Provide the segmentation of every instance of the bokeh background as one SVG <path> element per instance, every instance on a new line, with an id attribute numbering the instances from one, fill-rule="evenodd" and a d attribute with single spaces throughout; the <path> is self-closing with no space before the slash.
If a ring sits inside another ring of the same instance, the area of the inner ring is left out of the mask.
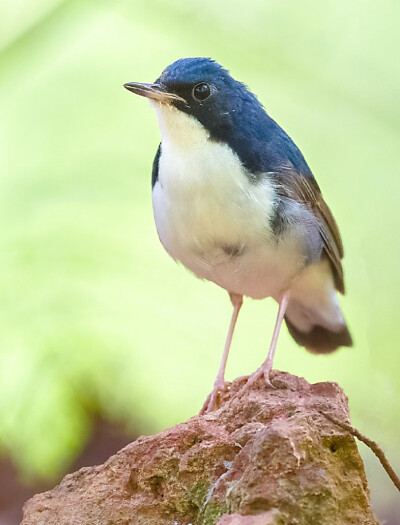
<path id="1" fill-rule="evenodd" d="M 232 310 L 227 294 L 213 284 L 201 282 L 173 262 L 162 249 L 153 224 L 149 173 L 159 137 L 155 116 L 146 102 L 121 88 L 126 81 L 153 81 L 167 64 L 183 56 L 212 56 L 256 92 L 271 115 L 286 129 L 305 154 L 341 227 L 346 253 L 344 264 L 348 292 L 342 303 L 357 345 L 328 356 L 314 356 L 297 347 L 284 330 L 274 366 L 314 381 L 337 380 L 349 396 L 353 424 L 383 446 L 396 469 L 400 470 L 399 264 L 400 192 L 400 70 L 398 61 L 400 5 L 396 0 L 323 0 L 249 0 L 245 2 L 178 0 L 119 1 L 87 0 L 0 0 L 0 486 L 0 523 L 17 524 L 23 499 L 36 490 L 46 488 L 78 465 L 101 461 L 139 433 L 153 433 L 195 414 L 212 386 Z M 277 306 L 270 301 L 247 301 L 241 313 L 228 365 L 228 379 L 251 372 L 264 360 L 275 318 Z M 399 523 L 400 499 L 375 458 L 361 444 L 376 513 L 389 524 Z"/>

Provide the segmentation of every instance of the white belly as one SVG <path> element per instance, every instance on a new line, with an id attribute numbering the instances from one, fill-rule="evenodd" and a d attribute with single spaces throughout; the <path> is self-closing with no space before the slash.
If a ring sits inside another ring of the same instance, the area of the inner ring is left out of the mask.
<path id="1" fill-rule="evenodd" d="M 302 267 L 303 261 L 298 241 L 293 237 L 277 243 L 269 226 L 269 220 L 273 212 L 275 195 L 273 187 L 267 178 L 255 184 L 250 181 L 238 158 L 227 145 L 209 140 L 205 129 L 195 120 L 180 112 L 176 115 L 170 112 L 167 132 L 164 114 L 159 114 L 160 126 L 163 135 L 162 152 L 159 163 L 159 179 L 153 188 L 153 204 L 155 221 L 161 242 L 171 256 L 182 263 L 199 277 L 213 281 L 228 291 L 256 298 L 273 297 L 277 299 Z M 170 119 L 179 119 L 171 128 Z M 186 132 L 180 134 L 180 124 Z"/>

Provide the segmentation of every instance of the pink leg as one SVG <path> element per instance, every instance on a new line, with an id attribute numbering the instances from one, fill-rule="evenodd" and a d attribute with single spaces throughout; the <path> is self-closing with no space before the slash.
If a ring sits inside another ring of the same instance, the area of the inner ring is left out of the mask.
<path id="1" fill-rule="evenodd" d="M 218 373 L 214 383 L 213 390 L 206 400 L 200 412 L 200 414 L 211 412 L 217 408 L 217 397 L 220 391 L 225 390 L 225 382 L 224 378 L 225 370 L 236 322 L 243 302 L 243 296 L 241 295 L 230 293 L 230 298 L 234 308 L 226 340 L 223 354 Z"/>
<path id="2" fill-rule="evenodd" d="M 281 326 L 283 321 L 287 306 L 289 297 L 289 293 L 287 291 L 283 296 L 281 301 L 279 307 L 278 313 L 275 325 L 272 339 L 267 357 L 265 361 L 261 366 L 267 385 L 273 387 L 270 381 L 269 375 L 273 365 L 273 360 L 276 348 Z"/>
<path id="3" fill-rule="evenodd" d="M 272 369 L 274 356 L 282 323 L 286 310 L 289 298 L 289 292 L 286 292 L 282 297 L 280 304 L 272 338 L 267 358 L 257 371 L 252 374 L 245 385 L 238 393 L 236 397 L 241 397 L 241 394 L 252 385 L 263 375 L 266 383 L 270 388 L 274 388 L 270 380 L 269 374 Z"/>

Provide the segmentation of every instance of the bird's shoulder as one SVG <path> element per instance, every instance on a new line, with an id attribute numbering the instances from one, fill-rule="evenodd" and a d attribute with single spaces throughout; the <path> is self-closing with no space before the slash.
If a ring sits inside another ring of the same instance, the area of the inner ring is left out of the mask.
<path id="1" fill-rule="evenodd" d="M 161 143 L 160 143 L 157 150 L 153 161 L 152 170 L 152 187 L 153 189 L 158 179 L 159 165 L 159 161 L 161 154 Z"/>

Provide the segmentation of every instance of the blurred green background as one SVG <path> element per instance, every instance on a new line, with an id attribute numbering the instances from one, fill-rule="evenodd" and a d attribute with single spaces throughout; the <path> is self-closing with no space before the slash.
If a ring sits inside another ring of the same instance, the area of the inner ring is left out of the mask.
<path id="1" fill-rule="evenodd" d="M 381 444 L 399 471 L 400 395 L 399 233 L 400 155 L 400 70 L 398 61 L 400 5 L 397 1 L 250 0 L 246 2 L 177 0 L 120 1 L 88 0 L 0 0 L 0 444 L 3 455 L 10 455 L 25 479 L 49 478 L 65 470 L 84 445 L 90 432 L 93 412 L 143 433 L 153 433 L 196 414 L 214 381 L 232 309 L 227 294 L 213 284 L 201 282 L 169 259 L 158 240 L 152 216 L 150 185 L 151 164 L 160 139 L 155 116 L 146 102 L 121 88 L 126 81 L 153 81 L 170 62 L 184 56 L 212 56 L 254 91 L 270 113 L 302 149 L 342 230 L 346 255 L 344 262 L 347 294 L 342 303 L 357 345 L 328 356 L 312 356 L 296 346 L 284 329 L 274 366 L 314 381 L 337 380 L 348 394 L 354 425 Z M 246 301 L 240 317 L 228 365 L 228 379 L 252 372 L 265 358 L 277 310 L 273 301 Z M 378 516 L 399 505 L 396 494 L 375 458 L 362 448 Z"/>

